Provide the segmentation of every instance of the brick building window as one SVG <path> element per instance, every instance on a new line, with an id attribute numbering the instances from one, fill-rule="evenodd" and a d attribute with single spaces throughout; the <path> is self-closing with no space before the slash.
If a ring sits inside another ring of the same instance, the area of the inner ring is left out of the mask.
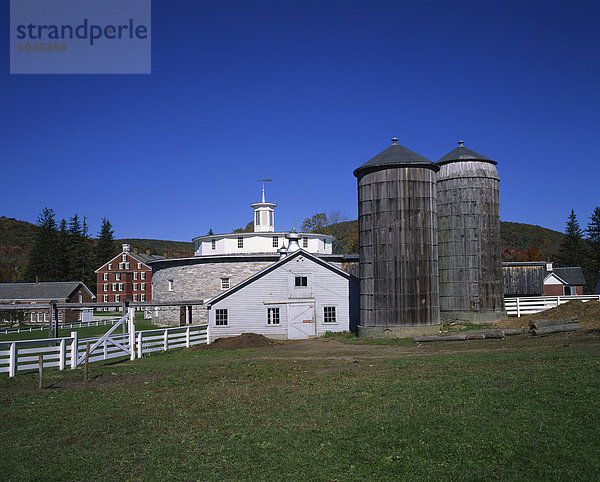
<path id="1" fill-rule="evenodd" d="M 134 272 L 133 275 L 133 279 L 136 280 L 138 279 L 138 272 Z"/>
<path id="2" fill-rule="evenodd" d="M 109 274 L 107 273 L 103 273 L 103 279 L 104 281 L 108 281 L 109 278 Z"/>
<path id="3" fill-rule="evenodd" d="M 146 278 L 146 272 L 141 272 L 140 274 L 140 278 L 143 280 L 147 279 Z"/>
<path id="4" fill-rule="evenodd" d="M 146 283 L 141 283 L 140 289 L 143 291 L 147 290 L 146 289 Z"/>

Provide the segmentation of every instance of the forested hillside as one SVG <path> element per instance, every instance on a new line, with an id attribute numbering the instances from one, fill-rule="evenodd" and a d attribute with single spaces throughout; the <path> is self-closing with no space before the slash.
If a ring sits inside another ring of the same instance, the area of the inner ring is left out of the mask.
<path id="1" fill-rule="evenodd" d="M 29 253 L 34 241 L 37 226 L 31 223 L 1 216 L 0 221 L 0 282 L 14 282 L 21 281 L 29 259 Z M 149 249 L 152 254 L 162 255 L 166 254 L 170 257 L 186 257 L 194 255 L 193 243 L 186 242 L 161 240 L 128 238 L 115 240 L 115 254 L 120 253 L 122 243 L 128 243 L 133 248 L 137 248 L 142 253 Z M 92 238 L 89 242 L 95 246 L 96 240 Z"/>
<path id="2" fill-rule="evenodd" d="M 501 222 L 502 260 L 507 261 L 516 261 L 556 259 L 564 234 L 537 226 L 521 223 Z M 12 218 L 0 217 L 0 282 L 15 282 L 20 280 L 28 262 L 30 249 L 34 240 L 36 225 Z M 189 242 L 132 238 L 115 240 L 115 255 L 120 251 L 121 244 L 127 243 L 142 253 L 149 249 L 151 254 L 164 255 L 171 257 L 185 257 L 194 256 L 193 243 Z M 358 254 L 358 229 L 357 220 L 334 223 L 326 227 L 322 230 L 337 237 L 333 252 Z M 95 239 L 89 240 L 94 245 Z"/>

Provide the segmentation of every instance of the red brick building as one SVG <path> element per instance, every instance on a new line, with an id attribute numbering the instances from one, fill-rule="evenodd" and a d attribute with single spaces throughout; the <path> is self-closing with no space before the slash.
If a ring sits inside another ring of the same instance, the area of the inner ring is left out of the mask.
<path id="1" fill-rule="evenodd" d="M 15 304 L 40 305 L 38 309 L 27 309 L 27 323 L 49 323 L 49 310 L 48 305 L 52 300 L 61 303 L 90 303 L 95 301 L 94 294 L 81 282 L 75 281 L 73 282 L 47 282 L 25 283 L 0 283 L 0 312 L 3 304 Z M 73 323 L 81 321 L 92 321 L 93 309 L 68 309 L 60 308 L 58 312 L 59 323 Z"/>
<path id="2" fill-rule="evenodd" d="M 97 302 L 120 302 L 126 299 L 136 302 L 152 301 L 152 270 L 146 263 L 153 260 L 166 259 L 162 256 L 151 255 L 148 249 L 143 255 L 135 249 L 131 252 L 129 244 L 123 244 L 123 251 L 95 271 L 97 275 Z"/>

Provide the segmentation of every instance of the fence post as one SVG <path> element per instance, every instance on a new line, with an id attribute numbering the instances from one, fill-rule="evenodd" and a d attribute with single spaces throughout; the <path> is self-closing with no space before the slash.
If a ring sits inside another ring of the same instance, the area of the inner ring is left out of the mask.
<path id="1" fill-rule="evenodd" d="M 142 358 L 143 353 L 142 346 L 142 340 L 143 334 L 141 330 L 140 332 L 138 332 L 137 351 L 137 356 L 138 358 Z"/>
<path id="2" fill-rule="evenodd" d="M 165 329 L 163 339 L 164 337 L 164 351 L 167 351 L 168 349 L 168 329 Z"/>
<path id="3" fill-rule="evenodd" d="M 189 348 L 190 346 L 190 329 L 189 325 L 186 329 L 186 348 Z"/>
<path id="4" fill-rule="evenodd" d="M 78 351 L 78 332 L 76 331 L 72 331 L 71 334 L 72 341 L 71 352 L 71 369 L 76 369 L 77 367 Z"/>
<path id="5" fill-rule="evenodd" d="M 520 314 L 520 306 L 519 299 L 517 296 L 516 300 L 517 316 L 518 317 L 522 316 Z"/>
<path id="6" fill-rule="evenodd" d="M 59 370 L 64 370 L 65 366 L 66 345 L 66 339 L 62 338 L 60 342 L 59 355 Z"/>
<path id="7" fill-rule="evenodd" d="M 16 343 L 12 342 L 10 347 L 9 358 L 9 377 L 14 377 L 16 373 L 17 363 L 17 354 Z"/>
<path id="8" fill-rule="evenodd" d="M 210 344 L 210 323 L 207 323 L 206 330 L 206 343 L 207 345 Z"/>
<path id="9" fill-rule="evenodd" d="M 559 306 L 560 304 L 560 296 L 557 296 L 557 302 L 556 306 Z"/>
<path id="10" fill-rule="evenodd" d="M 135 360 L 136 355 L 135 350 L 135 324 L 134 326 L 135 310 L 129 306 L 127 309 L 128 318 L 129 332 L 130 360 Z"/>

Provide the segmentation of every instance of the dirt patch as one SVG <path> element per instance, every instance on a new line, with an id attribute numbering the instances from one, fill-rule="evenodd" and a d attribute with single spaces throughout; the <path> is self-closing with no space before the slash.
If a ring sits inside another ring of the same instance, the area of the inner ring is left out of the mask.
<path id="1" fill-rule="evenodd" d="M 528 328 L 529 322 L 537 319 L 558 320 L 567 318 L 576 317 L 583 329 L 600 329 L 600 302 L 593 300 L 585 302 L 577 300 L 573 300 L 566 303 L 545 311 L 533 314 L 523 316 L 519 318 L 513 317 L 499 322 L 494 325 L 500 328 L 515 328 L 519 327 Z"/>
<path id="2" fill-rule="evenodd" d="M 280 343 L 259 334 L 251 333 L 245 333 L 240 336 L 220 338 L 217 339 L 209 345 L 201 345 L 196 348 L 201 350 L 205 349 L 227 349 L 232 350 L 254 348 L 261 348 L 270 346 L 279 345 Z"/>

